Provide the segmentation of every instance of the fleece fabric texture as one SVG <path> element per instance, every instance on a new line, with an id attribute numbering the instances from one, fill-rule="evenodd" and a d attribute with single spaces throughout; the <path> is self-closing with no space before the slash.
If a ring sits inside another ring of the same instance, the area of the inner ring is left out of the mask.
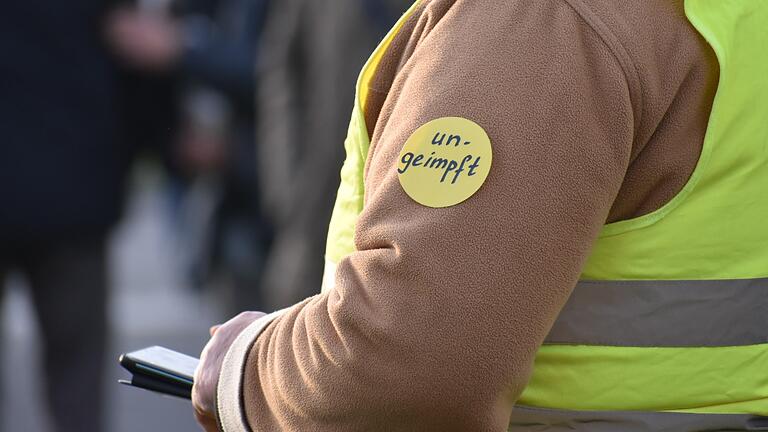
<path id="1" fill-rule="evenodd" d="M 709 48 L 685 19 L 681 1 L 665 0 L 427 0 L 411 18 L 388 51 L 374 81 L 366 112 L 372 143 L 366 168 L 366 201 L 356 229 L 356 252 L 339 262 L 334 289 L 294 307 L 268 325 L 252 345 L 243 373 L 242 387 L 246 421 L 253 431 L 506 431 L 512 408 L 530 376 L 534 356 L 578 279 L 593 242 L 606 220 L 621 220 L 655 210 L 682 189 L 698 158 L 717 81 L 717 63 Z M 398 154 L 408 137 L 423 123 L 444 116 L 466 117 L 484 127 L 493 144 L 494 163 L 485 184 L 467 202 L 436 210 L 416 204 L 402 189 L 396 171 Z"/>

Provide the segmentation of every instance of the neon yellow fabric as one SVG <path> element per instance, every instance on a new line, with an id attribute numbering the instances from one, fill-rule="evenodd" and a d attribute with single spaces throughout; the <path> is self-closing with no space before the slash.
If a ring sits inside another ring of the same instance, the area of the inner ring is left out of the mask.
<path id="1" fill-rule="evenodd" d="M 364 66 L 358 79 L 355 102 L 346 140 L 345 141 L 346 158 L 341 171 L 341 182 L 331 219 L 326 248 L 326 261 L 331 265 L 326 265 L 326 272 L 334 268 L 333 264 L 337 263 L 345 256 L 354 252 L 354 234 L 357 218 L 362 210 L 364 198 L 364 168 L 370 144 L 369 132 L 365 123 L 364 111 L 369 89 L 369 83 L 373 76 L 382 57 L 392 41 L 406 20 L 415 10 L 419 2 L 417 0 L 401 18 L 377 48 Z M 326 275 L 323 280 L 328 280 L 330 275 Z M 324 284 L 324 290 L 329 285 Z"/>
<path id="2" fill-rule="evenodd" d="M 686 0 L 686 15 L 714 49 L 721 67 L 720 81 L 698 167 L 682 192 L 662 208 L 646 216 L 605 226 L 583 273 L 583 279 L 610 280 L 642 279 L 671 280 L 735 279 L 768 277 L 768 117 L 768 55 L 764 54 L 768 41 L 768 0 Z M 768 345 L 709 348 L 632 348 L 555 345 L 542 347 L 536 359 L 532 380 L 518 403 L 532 406 L 582 410 L 635 410 L 768 414 Z M 357 84 L 357 95 L 345 147 L 348 155 L 341 172 L 341 183 L 331 223 L 326 254 L 328 272 L 333 272 L 336 263 L 355 250 L 353 239 L 356 221 L 363 207 L 364 193 L 363 173 L 370 141 L 363 114 L 368 92 L 368 84 L 391 41 L 419 3 L 415 3 L 380 45 L 364 67 Z"/>
<path id="3" fill-rule="evenodd" d="M 730 279 L 768 277 L 768 264 L 765 257 L 753 252 L 768 244 L 768 162 L 766 156 L 768 145 L 768 66 L 768 3 L 763 0 L 687 0 L 685 4 L 687 17 L 714 49 L 720 64 L 720 80 L 701 157 L 695 172 L 682 192 L 660 210 L 639 218 L 606 225 L 584 270 L 584 278 L 605 280 L 612 279 Z"/>
<path id="4" fill-rule="evenodd" d="M 698 166 L 684 190 L 663 208 L 646 216 L 605 226 L 583 271 L 582 279 L 605 280 L 684 280 L 760 278 L 768 276 L 768 78 L 768 0 L 686 0 L 685 7 L 687 17 L 713 48 L 720 64 L 720 80 Z M 520 400 L 523 405 L 583 410 L 686 410 L 695 412 L 768 414 L 768 345 L 708 348 L 632 348 L 564 345 L 542 347 L 537 357 L 532 379 Z"/>
<path id="5" fill-rule="evenodd" d="M 519 403 L 528 406 L 581 410 L 599 410 L 684 411 L 704 413 L 752 413 L 768 416 L 768 345 L 707 348 L 647 348 L 550 345 L 541 348 L 535 362 L 534 374 Z"/>

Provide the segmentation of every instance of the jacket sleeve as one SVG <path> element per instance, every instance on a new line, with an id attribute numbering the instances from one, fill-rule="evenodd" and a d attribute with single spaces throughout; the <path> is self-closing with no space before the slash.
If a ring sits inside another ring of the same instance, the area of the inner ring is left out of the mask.
<path id="1" fill-rule="evenodd" d="M 632 148 L 634 115 L 624 71 L 602 36 L 564 1 L 555 1 L 435 0 L 422 10 L 410 38 L 411 47 L 387 56 L 404 55 L 377 120 L 366 170 L 366 199 L 355 234 L 356 251 L 338 264 L 334 289 L 290 308 L 269 322 L 256 323 L 260 334 L 243 336 L 236 372 L 227 364 L 224 373 L 234 376 L 225 392 L 242 401 L 241 424 L 224 424 L 227 432 L 250 429 L 254 431 L 454 431 L 506 430 L 511 410 L 529 379 L 535 354 L 568 297 L 622 183 Z M 399 151 L 413 131 L 430 120 L 447 116 L 465 117 L 481 125 L 493 144 L 493 164 L 486 182 L 477 193 L 461 204 L 441 209 L 424 207 L 412 200 L 400 186 L 396 170 Z"/>

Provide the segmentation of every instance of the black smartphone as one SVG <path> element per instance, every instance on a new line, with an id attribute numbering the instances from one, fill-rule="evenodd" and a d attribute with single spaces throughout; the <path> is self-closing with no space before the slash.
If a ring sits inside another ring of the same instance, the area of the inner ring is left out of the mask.
<path id="1" fill-rule="evenodd" d="M 194 381 L 194 373 L 199 361 L 199 359 L 159 346 L 153 346 L 139 350 L 123 354 L 119 358 L 120 365 L 133 374 L 131 381 L 120 379 L 120 383 L 160 393 L 187 399 L 191 399 L 191 392 Z"/>

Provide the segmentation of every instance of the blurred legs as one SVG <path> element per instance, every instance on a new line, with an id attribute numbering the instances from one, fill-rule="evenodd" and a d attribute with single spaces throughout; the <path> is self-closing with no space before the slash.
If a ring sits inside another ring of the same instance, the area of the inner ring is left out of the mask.
<path id="1" fill-rule="evenodd" d="M 103 404 L 103 368 L 107 330 L 106 305 L 107 283 L 105 249 L 103 239 L 61 245 L 39 250 L 25 257 L 24 269 L 28 275 L 44 341 L 43 348 L 47 395 L 57 432 L 96 432 L 102 430 Z"/>

